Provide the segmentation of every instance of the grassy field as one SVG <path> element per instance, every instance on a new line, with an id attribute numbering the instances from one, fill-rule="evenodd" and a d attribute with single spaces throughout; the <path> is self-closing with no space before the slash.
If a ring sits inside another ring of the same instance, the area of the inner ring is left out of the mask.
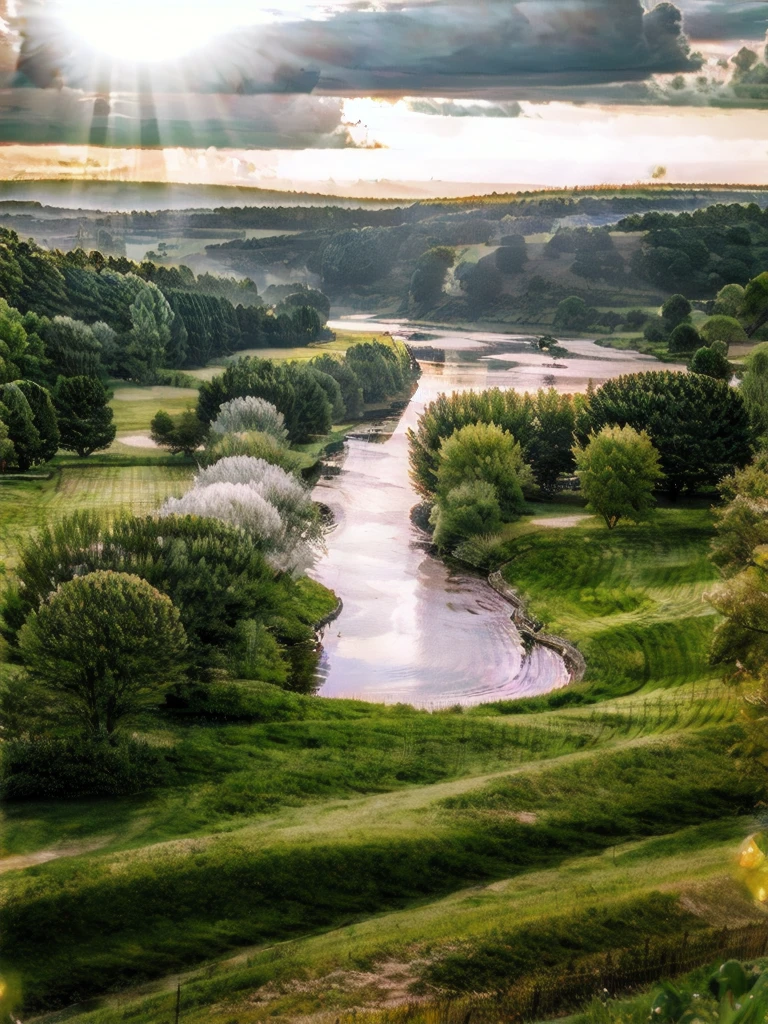
<path id="1" fill-rule="evenodd" d="M 390 335 L 381 332 L 346 330 L 335 330 L 336 339 L 328 342 L 315 342 L 308 345 L 289 348 L 257 348 L 238 351 L 234 358 L 251 356 L 280 362 L 287 361 L 305 362 L 325 353 L 336 354 L 344 353 L 353 345 L 377 340 L 385 344 L 391 343 Z M 208 366 L 188 372 L 200 380 L 209 380 L 221 372 L 221 368 L 229 361 L 226 357 L 212 361 Z"/>
<path id="2" fill-rule="evenodd" d="M 611 532 L 597 517 L 584 517 L 567 529 L 535 529 L 536 520 L 511 527 L 511 537 L 493 553 L 497 562 L 504 562 L 504 577 L 525 597 L 532 615 L 546 624 L 547 629 L 575 641 L 585 655 L 588 667 L 583 687 L 593 695 L 614 696 L 644 687 L 676 686 L 715 677 L 716 673 L 708 663 L 708 647 L 716 616 L 703 597 L 719 576 L 708 556 L 713 533 L 712 516 L 706 499 L 696 503 L 658 509 L 651 522 L 638 526 L 621 524 Z M 553 515 L 576 512 L 577 504 L 553 509 Z M 539 506 L 542 517 L 547 506 Z"/>
<path id="3" fill-rule="evenodd" d="M 706 500 L 660 508 L 649 524 L 607 530 L 574 496 L 535 505 L 491 553 L 545 627 L 576 642 L 588 658 L 585 682 L 553 696 L 435 713 L 290 694 L 262 683 L 229 682 L 245 692 L 247 711 L 237 720 L 207 720 L 168 711 L 148 716 L 135 730 L 166 759 L 165 785 L 140 796 L 108 800 L 7 803 L 0 812 L 0 971 L 23 988 L 24 1020 L 34 1011 L 53 1024 L 61 1006 L 96 999 L 65 1016 L 77 1024 L 170 1024 L 177 978 L 183 978 L 183 1021 L 248 1024 L 308 1016 L 333 1024 L 338 1014 L 425 997 L 498 987 L 548 964 L 554 967 L 598 952 L 756 914 L 731 877 L 732 854 L 750 831 L 764 784 L 736 758 L 741 742 L 740 699 L 707 663 L 707 649 L 715 618 L 703 597 L 717 576 L 708 559 L 713 520 Z M 0 481 L 0 544 L 10 571 L 20 537 L 76 508 L 149 511 L 187 486 L 194 465 L 159 452 L 118 445 L 85 461 L 61 455 L 39 479 Z M 194 389 L 120 387 L 112 400 L 121 436 L 146 435 L 157 408 L 180 411 L 195 397 Z M 311 461 L 329 438 L 303 449 Z"/>

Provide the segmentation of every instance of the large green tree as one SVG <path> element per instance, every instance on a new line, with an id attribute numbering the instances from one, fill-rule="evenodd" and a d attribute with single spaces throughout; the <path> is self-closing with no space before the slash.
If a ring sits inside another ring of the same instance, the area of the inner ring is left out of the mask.
<path id="1" fill-rule="evenodd" d="M 14 382 L 26 398 L 32 412 L 34 424 L 38 432 L 40 440 L 35 462 L 48 462 L 55 456 L 58 450 L 60 441 L 60 433 L 56 413 L 50 393 L 47 389 L 36 383 L 28 380 L 19 380 Z"/>
<path id="2" fill-rule="evenodd" d="M 138 576 L 101 570 L 63 583 L 27 620 L 19 635 L 19 648 L 25 664 L 64 718 L 73 718 L 91 735 L 112 734 L 124 719 L 149 706 L 156 705 L 164 692 L 184 673 L 187 641 L 178 613 L 171 600 Z"/>
<path id="3" fill-rule="evenodd" d="M 599 434 L 591 435 L 585 446 L 575 445 L 574 454 L 582 491 L 587 500 L 587 508 L 604 519 L 609 529 L 613 529 L 622 518 L 636 522 L 647 518 L 655 505 L 654 488 L 662 476 L 659 455 L 645 432 L 639 433 L 630 426 L 618 427 L 603 427 Z"/>
<path id="4" fill-rule="evenodd" d="M 673 498 L 683 491 L 693 492 L 701 487 L 713 484 L 750 460 L 754 435 L 741 393 L 726 383 L 707 376 L 669 371 L 651 371 L 643 373 L 627 375 L 605 382 L 590 398 L 588 414 L 585 418 L 588 429 L 580 428 L 580 441 L 586 444 L 588 432 L 599 433 L 603 426 L 630 426 L 639 431 L 646 431 L 660 455 L 668 494 Z"/>
<path id="5" fill-rule="evenodd" d="M 86 457 L 97 451 L 108 448 L 115 438 L 116 428 L 113 422 L 113 412 L 109 404 L 109 392 L 100 380 L 86 376 L 59 378 L 54 393 L 54 402 L 57 412 L 60 434 L 60 446 L 67 451 L 74 451 L 81 457 Z"/>
<path id="6" fill-rule="evenodd" d="M 0 385 L 0 418 L 8 427 L 8 437 L 13 444 L 15 462 L 18 468 L 23 471 L 28 469 L 41 460 L 42 443 L 40 434 L 34 422 L 34 414 L 26 397 L 20 387 L 15 383 Z"/>
<path id="7" fill-rule="evenodd" d="M 437 495 L 440 500 L 445 501 L 451 491 L 465 484 L 480 481 L 492 485 L 495 489 L 502 516 L 508 521 L 521 513 L 524 503 L 522 484 L 530 480 L 530 472 L 525 464 L 520 446 L 513 436 L 494 424 L 477 423 L 462 427 L 441 443 L 437 479 Z"/>

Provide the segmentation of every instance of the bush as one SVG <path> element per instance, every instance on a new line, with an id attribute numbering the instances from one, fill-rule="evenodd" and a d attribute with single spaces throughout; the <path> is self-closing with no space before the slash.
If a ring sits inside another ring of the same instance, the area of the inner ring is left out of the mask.
<path id="1" fill-rule="evenodd" d="M 701 337 L 708 346 L 717 341 L 724 343 L 727 351 L 729 345 L 747 341 L 747 335 L 739 321 L 733 317 L 720 315 L 715 315 L 708 319 L 701 328 Z"/>
<path id="2" fill-rule="evenodd" d="M 493 534 L 501 525 L 501 512 L 496 489 L 493 485 L 481 480 L 477 480 L 465 483 L 449 491 L 436 505 L 430 520 L 435 525 L 434 540 L 441 552 L 453 549 L 457 544 L 477 535 Z"/>
<path id="3" fill-rule="evenodd" d="M 4 800 L 53 799 L 132 795 L 143 792 L 166 782 L 169 774 L 169 766 L 163 754 L 143 743 L 124 738 L 114 742 L 97 739 L 57 739 L 15 740 L 4 745 L 0 767 L 0 790 Z"/>
<path id="4" fill-rule="evenodd" d="M 682 323 L 673 330 L 669 338 L 669 352 L 693 352 L 701 346 L 701 337 L 693 326 L 686 323 Z"/>

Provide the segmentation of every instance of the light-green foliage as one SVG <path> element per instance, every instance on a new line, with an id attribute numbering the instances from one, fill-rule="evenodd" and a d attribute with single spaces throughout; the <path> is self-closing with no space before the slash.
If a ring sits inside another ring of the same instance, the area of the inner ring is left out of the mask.
<path id="1" fill-rule="evenodd" d="M 512 435 L 493 424 L 477 422 L 458 429 L 441 443 L 437 479 L 437 494 L 440 501 L 446 500 L 448 493 L 464 484 L 479 480 L 495 487 L 501 515 L 508 520 L 521 513 L 524 503 L 521 485 L 530 481 L 530 472 L 524 461 L 520 446 Z"/>
<path id="2" fill-rule="evenodd" d="M 741 324 L 735 317 L 722 315 L 715 315 L 706 320 L 700 329 L 700 335 L 709 346 L 716 341 L 722 342 L 727 346 L 747 341 L 747 336 Z"/>
<path id="3" fill-rule="evenodd" d="M 441 552 L 449 551 L 462 542 L 478 535 L 493 534 L 501 526 L 501 511 L 496 489 L 494 485 L 483 480 L 471 480 L 450 490 L 441 497 L 432 512 L 431 521 L 434 526 L 434 541 Z"/>
<path id="4" fill-rule="evenodd" d="M 655 485 L 663 476 L 660 466 L 660 457 L 646 432 L 639 433 L 629 426 L 621 427 L 604 427 L 599 434 L 591 436 L 586 446 L 575 445 L 574 452 L 582 491 L 588 502 L 587 508 L 603 517 L 609 529 L 613 529 L 622 518 L 636 522 L 647 518 L 655 504 L 653 493 Z"/>

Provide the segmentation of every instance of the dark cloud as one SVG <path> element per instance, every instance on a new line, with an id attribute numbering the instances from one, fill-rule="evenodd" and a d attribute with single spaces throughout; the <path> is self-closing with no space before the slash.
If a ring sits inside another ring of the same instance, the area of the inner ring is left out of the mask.
<path id="1" fill-rule="evenodd" d="M 261 149 L 346 148 L 355 146 L 342 119 L 342 105 L 339 99 L 308 96 L 195 96 L 192 102 L 183 95 L 88 96 L 80 91 L 63 89 L 8 89 L 0 91 L 0 143 L 23 143 L 90 144 L 115 148 L 158 147 Z"/>
<path id="2" fill-rule="evenodd" d="M 675 0 L 683 13 L 685 31 L 692 39 L 706 41 L 740 39 L 763 39 L 768 31 L 768 0 Z"/>
<path id="3" fill-rule="evenodd" d="M 398 91 L 412 94 L 436 89 L 441 83 L 461 87 L 477 77 L 504 85 L 551 80 L 563 85 L 642 80 L 655 73 L 694 71 L 700 63 L 690 55 L 677 8 L 665 1 L 646 14 L 640 0 L 485 0 L 481 8 L 472 0 L 413 0 L 371 10 L 357 4 L 336 10 L 322 20 L 293 21 L 241 31 L 212 43 L 210 48 L 179 62 L 150 68 L 154 88 L 162 92 L 181 90 L 218 93 L 307 92 L 318 86 L 326 93 Z M 102 59 L 69 36 L 41 0 L 26 0 L 18 81 L 46 88 L 59 84 L 99 91 L 130 89 L 135 83 L 136 67 Z"/>

